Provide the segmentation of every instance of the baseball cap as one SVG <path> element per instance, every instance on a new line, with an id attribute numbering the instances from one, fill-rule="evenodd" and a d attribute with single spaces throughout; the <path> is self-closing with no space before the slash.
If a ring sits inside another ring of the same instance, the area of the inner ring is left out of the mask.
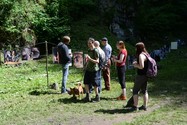
<path id="1" fill-rule="evenodd" d="M 107 41 L 109 40 L 105 37 L 103 37 L 101 41 Z"/>

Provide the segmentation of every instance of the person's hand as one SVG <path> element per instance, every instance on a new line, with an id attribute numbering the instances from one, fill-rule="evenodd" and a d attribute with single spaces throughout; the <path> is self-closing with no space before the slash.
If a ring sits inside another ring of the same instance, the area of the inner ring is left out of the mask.
<path id="1" fill-rule="evenodd" d="M 118 58 L 114 55 L 112 55 L 112 58 L 111 58 L 113 62 L 116 62 L 116 58 Z"/>
<path id="2" fill-rule="evenodd" d="M 112 58 L 114 59 L 118 58 L 114 55 L 112 55 Z"/>
<path id="3" fill-rule="evenodd" d="M 134 67 L 137 67 L 138 64 L 137 61 L 134 61 L 133 64 Z"/>
<path id="4" fill-rule="evenodd" d="M 132 63 L 133 65 L 137 64 L 137 61 L 135 61 Z"/>
<path id="5" fill-rule="evenodd" d="M 113 58 L 113 61 L 116 62 L 116 58 Z"/>
<path id="6" fill-rule="evenodd" d="M 86 56 L 88 57 L 86 57 L 88 61 L 92 58 L 88 55 Z"/>

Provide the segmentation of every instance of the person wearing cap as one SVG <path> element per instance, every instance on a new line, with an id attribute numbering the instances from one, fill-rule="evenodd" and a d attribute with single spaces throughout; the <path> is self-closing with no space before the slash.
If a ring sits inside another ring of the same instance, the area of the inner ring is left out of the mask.
<path id="1" fill-rule="evenodd" d="M 67 93 L 66 88 L 66 83 L 68 78 L 69 70 L 69 66 L 71 62 L 71 54 L 70 56 L 68 46 L 70 42 L 70 37 L 68 36 L 63 36 L 62 41 L 63 42 L 60 42 L 57 46 L 59 61 L 60 64 L 62 64 L 62 82 L 61 93 L 64 94 L 62 93 Z"/>
<path id="2" fill-rule="evenodd" d="M 110 72 L 111 60 L 110 60 L 112 52 L 112 47 L 108 44 L 108 40 L 105 36 L 103 39 L 102 37 L 101 43 L 103 46 L 103 48 L 102 48 L 105 53 L 105 61 L 106 59 L 105 69 L 104 67 L 102 71 L 105 84 L 105 88 L 106 90 L 110 90 Z"/>

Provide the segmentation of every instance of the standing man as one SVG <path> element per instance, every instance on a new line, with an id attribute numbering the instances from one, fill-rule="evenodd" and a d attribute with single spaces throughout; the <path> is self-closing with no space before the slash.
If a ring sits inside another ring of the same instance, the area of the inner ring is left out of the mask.
<path id="1" fill-rule="evenodd" d="M 69 36 L 65 36 L 62 38 L 62 42 L 59 43 L 57 47 L 58 51 L 59 61 L 60 64 L 62 64 L 62 82 L 61 93 L 64 94 L 62 93 L 67 93 L 66 88 L 66 83 L 68 78 L 69 70 L 69 65 L 71 61 L 71 55 L 69 54 L 69 50 L 67 44 L 68 46 L 70 42 L 70 38 Z"/>
<path id="2" fill-rule="evenodd" d="M 99 54 L 99 61 L 101 61 L 102 58 L 102 61 L 105 61 L 105 55 L 104 51 L 100 48 L 100 44 L 99 41 L 95 41 L 94 44 L 95 48 L 98 50 Z M 102 90 L 101 76 L 102 71 L 101 73 L 103 67 L 101 67 L 103 66 L 99 67 L 99 92 L 103 91 Z M 103 64 L 100 64 L 101 63 L 105 63 L 106 62 L 100 62 L 98 63 L 101 65 Z M 101 59 L 100 60 L 100 58 L 101 58 Z"/>
<path id="3" fill-rule="evenodd" d="M 110 89 L 110 72 L 111 60 L 110 60 L 112 52 L 112 48 L 111 47 L 108 43 L 108 40 L 105 36 L 103 39 L 102 37 L 101 43 L 103 46 L 103 48 L 102 48 L 105 53 L 105 59 L 106 61 L 105 68 L 103 68 L 102 72 L 103 70 L 103 76 L 105 84 L 105 89 L 109 91 Z"/>
<path id="4" fill-rule="evenodd" d="M 89 89 L 90 91 L 90 86 L 94 86 L 95 94 L 96 95 L 94 99 L 92 100 L 95 102 L 99 102 L 100 100 L 99 92 L 98 88 L 100 83 L 99 82 L 99 64 L 98 66 L 99 60 L 99 53 L 97 49 L 95 48 L 94 44 L 95 40 L 93 38 L 89 38 L 88 43 L 87 41 L 88 47 L 88 54 L 86 55 L 86 59 L 88 62 L 84 76 L 84 81 L 86 93 L 86 96 L 85 101 L 87 102 L 92 101 L 91 99 Z"/>

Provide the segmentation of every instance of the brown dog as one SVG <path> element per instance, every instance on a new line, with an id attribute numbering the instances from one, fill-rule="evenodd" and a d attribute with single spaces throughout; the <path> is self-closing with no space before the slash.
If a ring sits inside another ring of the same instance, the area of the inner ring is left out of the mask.
<path id="1" fill-rule="evenodd" d="M 78 96 L 79 99 L 81 99 L 81 97 L 83 96 L 84 93 L 84 89 L 81 83 L 78 83 L 76 84 L 76 87 L 73 88 L 70 88 L 70 90 L 68 92 L 69 95 L 73 95 L 74 98 L 77 98 L 77 96 Z M 76 96 L 76 95 L 78 95 Z"/>

